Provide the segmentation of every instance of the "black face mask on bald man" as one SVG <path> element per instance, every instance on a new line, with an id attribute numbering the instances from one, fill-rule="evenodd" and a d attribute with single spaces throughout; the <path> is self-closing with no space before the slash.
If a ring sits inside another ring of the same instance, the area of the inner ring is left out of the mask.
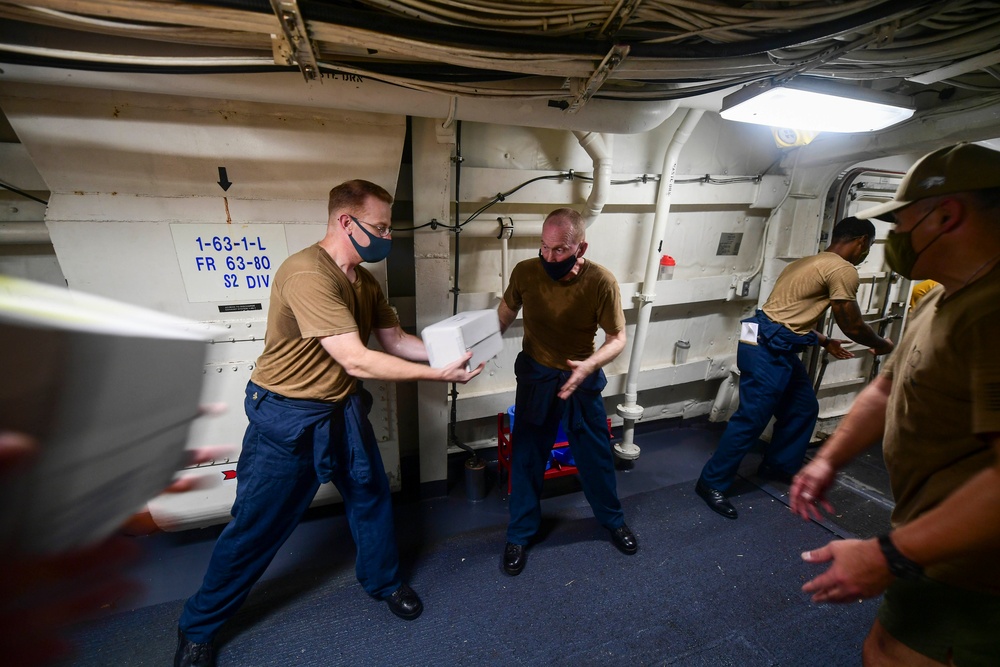
<path id="1" fill-rule="evenodd" d="M 546 261 L 542 255 L 541 251 L 539 251 L 539 256 L 543 267 L 548 276 L 554 281 L 558 281 L 569 273 L 577 262 L 578 258 L 575 254 L 559 262 L 552 262 Z"/>

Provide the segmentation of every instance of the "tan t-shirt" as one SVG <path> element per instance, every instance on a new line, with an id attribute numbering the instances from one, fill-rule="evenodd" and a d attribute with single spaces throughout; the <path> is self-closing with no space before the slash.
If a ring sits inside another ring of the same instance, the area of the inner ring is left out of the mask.
<path id="1" fill-rule="evenodd" d="M 356 280 L 352 283 L 324 249 L 316 244 L 288 257 L 275 274 L 271 294 L 264 348 L 250 379 L 260 386 L 287 397 L 337 402 L 354 391 L 356 381 L 321 347 L 320 338 L 357 331 L 363 344 L 367 344 L 372 329 L 395 327 L 398 321 L 375 278 L 361 266 L 356 268 Z"/>
<path id="2" fill-rule="evenodd" d="M 770 296 L 762 308 L 765 314 L 774 322 L 782 324 L 795 333 L 802 335 L 809 332 L 832 300 L 855 300 L 859 285 L 859 277 L 856 267 L 835 253 L 824 251 L 812 256 L 799 259 L 788 265 L 781 273 Z"/>
<path id="3" fill-rule="evenodd" d="M 598 326 L 607 334 L 616 334 L 625 328 L 620 289 L 612 273 L 603 267 L 590 261 L 584 263 L 579 274 L 569 281 L 554 281 L 546 274 L 539 258 L 533 258 L 518 263 L 514 268 L 504 298 L 506 305 L 515 312 L 523 307 L 523 351 L 540 364 L 551 368 L 571 370 L 566 360 L 580 361 L 594 354 L 594 340 Z"/>
<path id="4" fill-rule="evenodd" d="M 882 371 L 892 379 L 883 449 L 896 506 L 891 517 L 894 526 L 908 523 L 934 507 L 980 471 L 995 464 L 993 449 L 979 436 L 1000 431 L 1000 363 L 996 343 L 1000 336 L 1000 265 L 981 279 L 944 300 L 944 290 L 933 290 L 919 302 L 901 340 Z M 958 559 L 926 569 L 929 576 L 954 585 L 1000 593 L 1000 552 Z"/>

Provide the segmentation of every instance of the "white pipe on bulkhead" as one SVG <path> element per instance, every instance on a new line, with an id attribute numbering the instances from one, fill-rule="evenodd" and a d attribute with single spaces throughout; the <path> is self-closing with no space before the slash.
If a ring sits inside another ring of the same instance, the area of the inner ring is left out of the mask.
<path id="1" fill-rule="evenodd" d="M 520 238 L 527 237 L 540 238 L 543 220 L 536 214 L 513 214 L 503 216 L 505 221 L 509 220 L 514 224 L 513 232 L 508 238 Z M 498 227 L 495 219 L 491 220 L 487 218 L 475 220 L 463 227 L 461 232 L 463 238 L 498 238 Z M 421 229 L 419 233 L 433 233 Z"/>
<path id="2" fill-rule="evenodd" d="M 593 132 L 573 131 L 576 137 L 593 161 L 593 185 L 587 201 L 581 213 L 584 220 L 587 229 L 595 222 L 602 211 L 610 193 L 612 166 L 611 147 L 613 135 L 603 135 Z"/>
<path id="3" fill-rule="evenodd" d="M 611 185 L 612 162 L 611 151 L 612 135 L 604 136 L 594 132 L 573 131 L 579 142 L 593 160 L 593 185 L 588 199 L 581 212 L 587 229 L 597 220 L 608 198 Z M 501 229 L 500 237 L 501 243 L 501 295 L 505 292 L 508 284 L 509 266 L 508 235 L 505 230 Z M 541 223 L 537 223 L 538 235 L 540 235 Z M 526 231 L 526 226 L 522 226 L 519 230 Z"/>
<path id="4" fill-rule="evenodd" d="M 44 221 L 14 221 L 10 222 L 0 222 L 0 245 L 23 245 L 27 244 L 36 245 L 50 244 L 51 241 L 47 227 Z"/>
<path id="5" fill-rule="evenodd" d="M 615 445 L 615 454 L 623 459 L 632 460 L 638 458 L 640 450 L 634 443 L 634 423 L 642 416 L 643 408 L 637 404 L 637 391 L 643 351 L 648 331 L 651 312 L 655 298 L 655 288 L 662 250 L 661 243 L 665 232 L 679 154 L 705 111 L 699 109 L 688 109 L 665 152 L 658 190 L 652 230 L 647 255 L 645 272 L 641 291 L 634 297 L 640 302 L 626 380 L 625 403 L 617 405 L 617 412 L 624 420 L 622 442 Z"/>
<path id="6" fill-rule="evenodd" d="M 501 297 L 506 291 L 508 284 L 508 279 L 510 268 L 509 264 L 508 239 L 506 234 L 502 232 L 501 237 Z"/>

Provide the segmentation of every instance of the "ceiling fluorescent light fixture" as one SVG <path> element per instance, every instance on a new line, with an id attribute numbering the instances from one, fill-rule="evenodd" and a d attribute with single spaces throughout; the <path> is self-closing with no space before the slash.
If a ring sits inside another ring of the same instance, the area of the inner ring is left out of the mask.
<path id="1" fill-rule="evenodd" d="M 909 119 L 914 113 L 913 102 L 907 97 L 813 77 L 801 77 L 778 83 L 768 80 L 748 85 L 724 98 L 720 115 L 727 120 L 759 124 L 774 127 L 823 132 L 867 132 L 881 129 Z"/>

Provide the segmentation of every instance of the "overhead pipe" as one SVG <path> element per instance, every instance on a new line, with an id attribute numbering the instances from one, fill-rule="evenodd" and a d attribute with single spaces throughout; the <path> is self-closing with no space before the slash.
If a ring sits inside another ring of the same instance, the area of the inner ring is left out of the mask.
<path id="1" fill-rule="evenodd" d="M 542 128 L 623 134 L 643 133 L 654 129 L 671 117 L 678 106 L 678 101 L 619 101 L 593 98 L 577 112 L 570 114 L 550 106 L 547 99 L 479 97 L 463 98 L 456 109 L 454 96 L 408 89 L 366 78 L 363 85 L 339 85 L 335 82 L 303 84 L 300 72 L 277 72 L 177 74 L 110 72 L 87 70 L 67 70 L 6 62 L 3 67 L 3 81 L 106 89 L 163 95 L 165 90 L 173 95 L 335 109 L 492 123 Z"/>
<path id="2" fill-rule="evenodd" d="M 611 147 L 613 137 L 594 132 L 574 131 L 574 135 L 593 161 L 593 187 L 586 203 L 581 212 L 588 229 L 599 217 L 609 196 L 611 185 L 612 164 Z M 502 218 L 497 218 L 501 228 L 498 238 L 501 242 L 501 273 L 502 293 L 506 291 L 509 265 L 508 239 L 513 235 L 513 219 L 509 217 L 510 227 L 505 226 Z M 524 225 L 518 228 L 523 232 L 527 229 L 530 233 L 536 231 L 539 236 L 541 232 L 541 223 L 530 225 Z"/>
<path id="3" fill-rule="evenodd" d="M 593 187 L 584 208 L 581 212 L 587 229 L 598 219 L 609 196 L 611 185 L 612 162 L 611 151 L 613 135 L 604 135 L 594 132 L 573 131 L 579 142 L 593 160 Z"/>
<path id="4" fill-rule="evenodd" d="M 641 449 L 634 443 L 634 424 L 641 417 L 644 409 L 637 403 L 638 380 L 641 368 L 642 356 L 648 331 L 652 308 L 655 300 L 655 289 L 662 249 L 662 241 L 666 227 L 679 154 L 705 111 L 699 109 L 688 109 L 665 152 L 658 190 L 653 225 L 648 250 L 643 282 L 640 291 L 633 297 L 640 303 L 626 379 L 625 403 L 617 405 L 617 414 L 624 419 L 622 441 L 614 446 L 614 451 L 619 458 L 630 461 L 638 458 Z"/>
<path id="5" fill-rule="evenodd" d="M 32 244 L 36 245 L 51 244 L 48 229 L 44 221 L 22 221 L 20 222 L 0 222 L 0 245 L 21 245 Z"/>

